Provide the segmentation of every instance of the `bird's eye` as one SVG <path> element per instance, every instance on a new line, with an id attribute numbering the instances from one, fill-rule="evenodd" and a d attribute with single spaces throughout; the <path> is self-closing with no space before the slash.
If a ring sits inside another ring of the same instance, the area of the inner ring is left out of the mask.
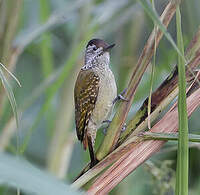
<path id="1" fill-rule="evenodd" d="M 93 46 L 93 51 L 96 51 L 97 49 L 96 45 L 94 48 Z"/>

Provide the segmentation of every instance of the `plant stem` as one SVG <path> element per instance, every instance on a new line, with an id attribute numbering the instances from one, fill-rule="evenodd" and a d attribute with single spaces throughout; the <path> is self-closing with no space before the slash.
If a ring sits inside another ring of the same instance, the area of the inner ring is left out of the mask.
<path id="1" fill-rule="evenodd" d="M 42 41 L 40 45 L 41 51 L 41 56 L 42 64 L 43 74 L 45 77 L 45 78 L 50 75 L 53 70 L 53 60 L 52 47 L 52 43 L 51 34 L 48 32 L 44 32 L 46 33 L 42 34 Z M 49 5 L 49 1 L 45 0 L 40 0 L 40 17 L 41 23 L 44 23 L 48 19 L 50 10 Z"/>
<path id="2" fill-rule="evenodd" d="M 188 195 L 188 119 L 187 114 L 186 93 L 186 83 L 185 68 L 185 64 L 180 55 L 178 55 L 178 77 L 179 75 L 178 84 L 179 88 L 178 103 L 179 126 L 179 132 L 177 160 L 176 185 L 176 195 Z M 183 42 L 181 26 L 181 16 L 179 6 L 177 6 L 176 15 L 177 35 L 177 43 L 178 47 L 182 54 L 184 53 L 184 49 Z"/>
<path id="3" fill-rule="evenodd" d="M 172 134 L 166 133 L 159 133 L 149 132 L 145 132 L 142 137 L 146 140 L 152 140 L 150 139 L 156 140 L 171 141 L 169 140 L 173 141 L 177 141 L 179 139 L 178 134 L 179 133 L 170 133 Z M 189 134 L 188 137 L 188 141 L 191 142 L 200 142 L 200 135 L 194 134 Z"/>

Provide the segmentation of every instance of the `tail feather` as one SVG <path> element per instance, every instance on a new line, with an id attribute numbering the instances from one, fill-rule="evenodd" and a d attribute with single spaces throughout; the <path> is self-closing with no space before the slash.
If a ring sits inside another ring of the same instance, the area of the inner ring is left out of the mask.
<path id="1" fill-rule="evenodd" d="M 88 136 L 86 135 L 84 135 L 82 143 L 83 143 L 83 147 L 85 151 L 86 150 L 88 146 Z"/>

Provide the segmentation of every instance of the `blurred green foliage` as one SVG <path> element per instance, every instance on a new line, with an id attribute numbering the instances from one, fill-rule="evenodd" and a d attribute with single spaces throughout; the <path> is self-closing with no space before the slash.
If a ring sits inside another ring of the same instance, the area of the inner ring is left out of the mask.
<path id="1" fill-rule="evenodd" d="M 0 151 L 17 153 L 17 134 L 19 138 L 18 147 L 24 151 L 21 155 L 30 162 L 42 169 L 46 169 L 59 178 L 71 182 L 90 158 L 88 154 L 83 149 L 75 136 L 73 94 L 73 90 L 75 79 L 80 68 L 84 63 L 83 58 L 85 46 L 88 40 L 92 38 L 101 38 L 110 43 L 117 43 L 111 54 L 111 67 L 115 75 L 119 93 L 125 88 L 142 49 L 153 27 L 153 23 L 136 0 L 123 0 L 119 1 L 113 0 L 38 0 L 0 0 L 0 61 L 6 65 L 9 70 L 13 71 L 22 84 L 21 89 L 12 81 L 20 116 L 20 127 L 16 132 L 16 126 L 13 122 L 12 112 L 2 87 L 0 89 L 0 139 L 6 142 L 0 142 Z M 170 182 L 174 182 L 174 178 L 175 163 L 170 164 L 170 168 L 164 164 L 165 160 L 176 160 L 176 150 L 170 150 L 178 144 L 169 142 L 165 146 L 165 150 L 151 158 L 154 168 L 150 169 L 145 168 L 148 164 L 140 167 L 113 190 L 110 194 L 160 194 L 163 186 L 168 184 L 169 180 L 156 177 L 153 171 L 157 170 L 164 178 L 171 172 Z M 157 51 L 153 89 L 154 91 L 171 71 L 176 63 L 176 52 L 164 37 Z M 200 0 L 184 1 L 181 5 L 183 38 L 186 47 L 200 24 Z M 199 145 L 190 149 L 189 186 L 190 194 L 195 195 L 200 193 L 200 175 L 199 171 L 200 157 Z M 131 110 L 131 114 L 137 111 L 143 101 L 149 94 L 150 86 L 151 66 L 145 73 L 137 91 Z M 199 134 L 199 119 L 200 109 L 194 112 L 189 121 L 189 132 Z M 159 15 L 168 1 L 157 1 L 154 2 Z M 175 41 L 176 35 L 175 24 L 173 20 L 168 29 Z M 0 194 L 14 194 L 13 190 L 8 189 L 5 185 L 1 185 Z M 97 146 L 103 138 L 103 133 L 99 130 L 98 135 Z M 173 190 L 172 190 L 162 194 L 173 194 Z M 5 137 L 6 132 L 9 136 Z"/>

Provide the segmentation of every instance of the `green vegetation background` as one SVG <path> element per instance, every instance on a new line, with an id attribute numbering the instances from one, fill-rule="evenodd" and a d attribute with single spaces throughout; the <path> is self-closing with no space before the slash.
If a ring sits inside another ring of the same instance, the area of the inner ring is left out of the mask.
<path id="1" fill-rule="evenodd" d="M 98 0 L 94 1 L 68 0 L 0 0 L 0 10 L 4 10 L 0 15 L 2 29 L 7 29 L 7 33 L 0 31 L 0 59 L 9 69 L 13 71 L 22 84 L 21 89 L 12 82 L 16 99 L 20 113 L 20 126 L 17 132 L 14 124 L 10 125 L 12 121 L 12 112 L 7 99 L 3 97 L 5 92 L 1 89 L 0 122 L 0 139 L 5 131 L 11 131 L 11 135 L 4 147 L 0 146 L 1 150 L 15 154 L 20 151 L 25 159 L 44 170 L 48 171 L 59 178 L 71 182 L 89 160 L 89 156 L 78 142 L 75 134 L 73 94 L 74 83 L 78 72 L 83 63 L 85 45 L 90 38 L 100 38 L 105 40 L 109 43 L 117 43 L 111 54 L 111 68 L 115 75 L 119 93 L 125 88 L 141 51 L 153 27 L 153 23 L 136 0 Z M 175 182 L 176 152 L 176 142 L 170 142 L 165 145 L 164 149 L 135 171 L 110 193 L 112 194 L 172 194 Z M 157 88 L 177 63 L 177 54 L 164 37 L 157 51 L 155 73 L 153 89 Z M 183 39 L 186 47 L 200 24 L 200 0 L 192 0 L 181 3 Z M 200 194 L 200 146 L 196 145 L 189 150 L 190 157 L 189 166 L 189 186 L 190 194 Z M 151 68 L 149 68 L 144 75 L 137 92 L 131 112 L 135 112 L 149 93 Z M 200 109 L 196 109 L 189 121 L 189 129 L 191 133 L 199 134 L 200 127 L 199 122 Z M 9 62 L 15 48 L 24 48 L 16 63 Z M 14 194 L 14 190 L 4 185 L 0 186 L 0 194 Z M 157 1 L 155 3 L 157 10 L 160 14 L 168 1 Z M 176 34 L 175 19 L 173 19 L 168 29 L 175 40 Z M 101 129 L 98 133 L 97 146 L 104 136 Z M 17 16 L 18 20 L 16 28 L 11 28 Z M 16 6 L 20 6 L 16 12 Z"/>

